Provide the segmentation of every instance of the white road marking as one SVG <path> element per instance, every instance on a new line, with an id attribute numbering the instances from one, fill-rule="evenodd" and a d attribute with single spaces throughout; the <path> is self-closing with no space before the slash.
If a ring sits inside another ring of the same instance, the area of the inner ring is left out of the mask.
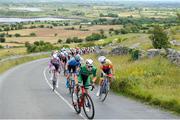
<path id="1" fill-rule="evenodd" d="M 74 109 L 72 105 L 58 92 L 56 90 L 54 91 L 56 95 L 62 99 L 74 112 Z M 43 72 L 45 79 L 50 88 L 53 89 L 52 85 L 50 84 L 47 78 L 46 73 L 47 67 L 46 67 Z M 87 120 L 81 113 L 79 114 L 83 119 Z"/>

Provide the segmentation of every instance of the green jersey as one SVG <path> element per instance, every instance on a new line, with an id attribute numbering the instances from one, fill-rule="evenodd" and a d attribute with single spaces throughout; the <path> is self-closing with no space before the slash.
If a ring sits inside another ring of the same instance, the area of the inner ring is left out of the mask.
<path id="1" fill-rule="evenodd" d="M 89 76 L 93 75 L 93 77 L 96 77 L 96 73 L 97 71 L 96 67 L 93 66 L 92 70 L 90 71 L 87 70 L 86 65 L 83 66 L 82 67 L 81 65 L 79 74 L 78 79 L 78 83 L 83 83 L 84 84 L 86 89 L 88 89 L 88 85 L 92 84 L 91 83 L 91 77 Z"/>
<path id="2" fill-rule="evenodd" d="M 86 76 L 94 75 L 92 76 L 95 77 L 96 77 L 97 68 L 93 66 L 92 70 L 90 71 L 87 70 L 86 65 L 84 65 L 80 67 L 80 72 L 78 73 Z"/>

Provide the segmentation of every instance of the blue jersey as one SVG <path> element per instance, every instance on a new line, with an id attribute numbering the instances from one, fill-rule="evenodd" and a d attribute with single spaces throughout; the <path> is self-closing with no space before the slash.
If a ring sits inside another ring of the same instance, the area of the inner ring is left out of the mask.
<path id="1" fill-rule="evenodd" d="M 74 57 L 72 58 L 68 61 L 68 65 L 73 66 L 80 66 L 80 62 L 76 61 Z"/>

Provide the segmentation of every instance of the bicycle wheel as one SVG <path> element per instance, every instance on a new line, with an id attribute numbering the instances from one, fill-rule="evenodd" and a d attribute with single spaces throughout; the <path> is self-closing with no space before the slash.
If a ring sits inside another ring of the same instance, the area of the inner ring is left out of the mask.
<path id="1" fill-rule="evenodd" d="M 109 87 L 108 80 L 104 80 L 104 81 L 100 89 L 100 96 L 99 97 L 101 102 L 104 102 L 109 92 Z"/>
<path id="2" fill-rule="evenodd" d="M 56 82 L 57 80 L 55 75 L 54 73 L 52 82 L 53 88 L 53 92 L 55 90 L 56 86 Z"/>
<path id="3" fill-rule="evenodd" d="M 72 94 L 72 81 L 70 77 L 69 82 L 69 93 Z"/>
<path id="4" fill-rule="evenodd" d="M 75 110 L 78 115 L 81 111 L 81 107 L 79 105 L 79 97 L 77 93 L 73 92 L 72 93 L 72 102 Z"/>
<path id="5" fill-rule="evenodd" d="M 84 101 L 83 108 L 84 112 L 88 119 L 93 119 L 94 117 L 95 111 L 93 102 L 90 96 L 89 95 L 85 93 L 84 96 Z"/>

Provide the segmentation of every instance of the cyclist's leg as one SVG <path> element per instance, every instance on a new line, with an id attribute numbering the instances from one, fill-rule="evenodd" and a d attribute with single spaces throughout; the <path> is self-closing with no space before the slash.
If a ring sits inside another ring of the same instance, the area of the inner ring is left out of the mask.
<path id="1" fill-rule="evenodd" d="M 100 79 L 98 89 L 96 96 L 99 96 L 100 94 L 101 85 L 104 77 L 102 72 L 101 74 L 100 77 L 101 75 Z"/>
<path id="2" fill-rule="evenodd" d="M 71 71 L 71 67 L 72 66 L 68 65 L 68 69 L 66 75 L 67 73 L 66 80 L 66 88 L 69 88 L 69 82 Z"/>

